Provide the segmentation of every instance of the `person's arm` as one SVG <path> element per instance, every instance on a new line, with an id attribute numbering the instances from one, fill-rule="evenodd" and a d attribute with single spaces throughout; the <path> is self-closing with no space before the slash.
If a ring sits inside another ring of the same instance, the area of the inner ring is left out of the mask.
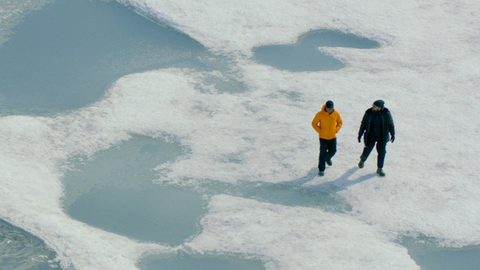
<path id="1" fill-rule="evenodd" d="M 319 114 L 318 112 L 312 121 L 312 126 L 317 132 L 318 133 L 320 134 L 321 130 L 320 125 L 319 127 L 320 121 L 320 114 L 319 116 L 320 112 Z"/>
<path id="2" fill-rule="evenodd" d="M 358 134 L 358 141 L 360 144 L 361 140 L 362 136 L 363 136 L 366 129 L 367 121 L 367 113 L 365 113 L 362 119 Z"/>
<path id="3" fill-rule="evenodd" d="M 336 133 L 338 133 L 338 132 L 341 128 L 343 124 L 343 121 L 341 117 L 340 113 L 336 112 L 338 113 L 338 116 L 336 124 Z"/>
<path id="4" fill-rule="evenodd" d="M 395 138 L 395 129 L 393 120 L 392 116 L 390 112 L 389 111 L 387 115 L 388 123 L 388 128 L 390 135 L 392 144 L 394 142 Z"/>

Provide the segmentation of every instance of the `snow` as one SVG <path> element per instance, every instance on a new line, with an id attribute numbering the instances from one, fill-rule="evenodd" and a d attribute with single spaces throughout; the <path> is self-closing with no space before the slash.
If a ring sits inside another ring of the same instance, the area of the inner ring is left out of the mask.
<path id="1" fill-rule="evenodd" d="M 103 99 L 87 108 L 50 118 L 23 116 L 0 117 L 0 217 L 38 236 L 57 252 L 62 261 L 79 269 L 136 269 L 135 263 L 145 251 L 170 252 L 175 250 L 160 245 L 140 243 L 90 227 L 67 217 L 61 210 L 63 162 L 73 155 L 94 153 L 128 139 L 131 133 L 153 136 L 175 134 L 192 152 L 174 162 L 161 165 L 156 169 L 167 172 L 158 182 L 188 186 L 205 179 L 234 183 L 240 180 L 280 183 L 305 177 L 315 165 L 318 152 L 318 137 L 309 124 L 326 100 L 333 100 L 345 123 L 338 135 L 338 152 L 324 178 L 315 177 L 303 185 L 315 188 L 329 184 L 353 206 L 351 214 L 334 214 L 311 208 L 279 206 L 223 195 L 211 198 L 209 213 L 202 219 L 203 233 L 179 248 L 191 248 L 197 252 L 232 252 L 262 256 L 272 269 L 419 269 L 401 246 L 392 242 L 401 234 L 411 232 L 441 239 L 444 245 L 457 247 L 480 244 L 480 183 L 477 162 L 480 151 L 479 93 L 480 3 L 475 1 L 387 1 L 237 0 L 182 1 L 160 0 L 121 0 L 143 15 L 165 23 L 187 34 L 215 53 L 228 55 L 236 60 L 235 68 L 247 87 L 247 92 L 234 94 L 198 91 L 198 84 L 208 88 L 203 81 L 205 74 L 190 70 L 168 69 L 128 75 L 118 80 Z M 250 58 L 254 46 L 295 42 L 299 35 L 315 29 L 332 29 L 360 35 L 380 42 L 381 48 L 369 50 L 345 48 L 318 48 L 345 62 L 347 67 L 338 71 L 297 73 L 278 70 L 253 62 Z M 355 169 L 363 146 L 357 142 L 357 132 L 363 112 L 377 99 L 384 99 L 393 116 L 397 133 L 395 143 L 388 144 L 384 178 L 375 177 L 375 154 L 371 155 L 364 169 Z M 242 162 L 229 162 L 227 156 L 234 156 Z M 299 96 L 294 102 L 287 97 L 289 93 Z"/>
<path id="2" fill-rule="evenodd" d="M 418 269 L 414 261 L 409 259 L 405 249 L 397 244 L 392 243 L 373 226 L 367 225 L 346 215 L 333 214 L 310 208 L 280 206 L 224 195 L 212 197 L 209 208 L 209 214 L 202 219 L 203 233 L 185 246 L 199 252 L 222 252 L 254 254 L 267 258 L 273 258 L 274 262 L 265 264 L 273 269 L 336 269 Z"/>

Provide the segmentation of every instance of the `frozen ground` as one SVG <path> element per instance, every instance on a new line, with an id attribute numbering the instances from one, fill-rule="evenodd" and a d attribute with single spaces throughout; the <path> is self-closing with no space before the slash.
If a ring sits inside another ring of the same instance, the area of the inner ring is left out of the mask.
<path id="1" fill-rule="evenodd" d="M 233 252 L 261 256 L 269 269 L 419 269 L 404 248 L 393 242 L 400 234 L 417 233 L 439 239 L 444 245 L 457 247 L 480 244 L 480 207 L 477 159 L 479 155 L 479 95 L 480 3 L 472 1 L 374 1 L 248 0 L 244 1 L 228 0 L 192 1 L 131 0 L 122 1 L 144 15 L 167 24 L 187 34 L 215 53 L 227 55 L 235 60 L 232 68 L 247 87 L 244 93 L 220 93 L 204 81 L 207 76 L 225 76 L 183 69 L 166 69 L 125 76 L 112 86 L 104 98 L 86 108 L 53 117 L 8 116 L 0 118 L 0 218 L 39 237 L 55 250 L 63 263 L 79 269 L 136 269 L 135 262 L 148 252 L 173 252 L 178 248 L 200 252 Z M 333 99 L 344 120 L 344 125 L 338 136 L 338 153 L 324 178 L 310 177 L 305 186 L 331 186 L 353 206 L 350 214 L 334 214 L 311 208 L 274 205 L 226 195 L 213 196 L 209 204 L 209 212 L 202 220 L 203 232 L 190 242 L 175 248 L 139 242 L 94 228 L 70 218 L 61 211 L 63 163 L 74 155 L 90 155 L 129 139 L 132 133 L 158 137 L 168 134 L 175 136 L 192 151 L 175 161 L 158 166 L 160 184 L 196 185 L 206 179 L 234 183 L 239 180 L 282 183 L 311 175 L 318 153 L 318 139 L 309 122 L 327 99 Z M 259 45 L 293 43 L 301 34 L 316 29 L 333 29 L 373 39 L 381 43 L 379 49 L 319 48 L 346 63 L 346 68 L 337 71 L 297 73 L 277 70 L 251 61 L 252 48 Z M 394 118 L 397 132 L 396 142 L 387 146 L 386 178 L 375 177 L 374 155 L 361 170 L 355 169 L 362 147 L 356 140 L 359 122 L 365 110 L 378 98 L 384 99 Z M 2 23 L 17 11 L 2 4 L 0 18 Z"/>

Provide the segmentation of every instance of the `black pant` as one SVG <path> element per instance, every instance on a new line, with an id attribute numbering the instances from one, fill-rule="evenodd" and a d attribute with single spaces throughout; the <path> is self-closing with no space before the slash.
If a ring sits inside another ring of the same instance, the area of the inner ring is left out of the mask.
<path id="1" fill-rule="evenodd" d="M 365 146 L 362 154 L 360 158 L 362 161 L 366 161 L 369 155 L 373 149 L 376 143 L 377 154 L 378 152 L 377 163 L 377 167 L 382 169 L 384 165 L 384 161 L 386 153 L 386 142 L 383 142 L 382 138 L 376 137 L 368 137 L 366 141 L 365 142 Z"/>
<path id="2" fill-rule="evenodd" d="M 336 138 L 330 140 L 322 139 L 320 137 L 320 150 L 318 167 L 319 171 L 324 171 L 325 169 L 325 164 L 326 160 L 329 160 L 335 155 L 336 151 Z"/>

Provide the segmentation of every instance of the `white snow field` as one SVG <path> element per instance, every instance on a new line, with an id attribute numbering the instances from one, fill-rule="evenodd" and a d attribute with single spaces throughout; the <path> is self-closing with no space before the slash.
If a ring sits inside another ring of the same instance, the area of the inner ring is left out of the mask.
<path id="1" fill-rule="evenodd" d="M 55 251 L 63 265 L 81 269 L 137 269 L 136 263 L 145 254 L 174 252 L 179 249 L 192 250 L 199 253 L 237 253 L 262 258 L 267 269 L 420 269 L 395 239 L 403 234 L 419 234 L 439 239 L 444 246 L 458 247 L 480 244 L 480 182 L 477 161 L 480 154 L 479 86 L 480 82 L 480 1 L 413 1 L 369 0 L 363 1 L 341 0 L 330 1 L 294 0 L 120 0 L 142 15 L 166 24 L 188 35 L 218 55 L 227 55 L 235 60 L 233 69 L 248 88 L 242 93 L 220 93 L 203 81 L 211 73 L 182 69 L 162 69 L 122 77 L 109 89 L 104 97 L 88 107 L 53 117 L 7 116 L 0 118 L 0 218 L 41 238 Z M 315 208 L 282 206 L 226 195 L 213 196 L 209 204 L 209 212 L 201 221 L 203 232 L 187 243 L 173 248 L 151 243 L 144 243 L 98 229 L 69 218 L 62 210 L 62 179 L 65 162 L 74 155 L 90 155 L 128 140 L 132 133 L 158 137 L 168 134 L 177 136 L 192 152 L 172 162 L 160 165 L 158 183 L 194 186 L 205 179 L 231 183 L 241 180 L 254 182 L 283 183 L 307 176 L 316 166 L 318 154 L 318 137 L 310 124 L 316 112 L 331 98 L 345 122 L 338 135 L 338 151 L 324 177 L 314 177 L 303 185 L 311 187 L 329 184 L 354 207 L 350 213 L 328 213 Z M 327 29 L 350 33 L 378 41 L 381 48 L 366 50 L 347 48 L 318 48 L 344 62 L 347 68 L 323 72 L 296 72 L 282 71 L 251 61 L 252 48 L 263 45 L 293 43 L 301 34 L 318 29 Z M 384 99 L 393 116 L 397 133 L 395 142 L 388 145 L 385 165 L 386 177 L 376 177 L 374 151 L 363 169 L 356 168 L 363 145 L 357 142 L 357 131 L 364 112 L 377 99 Z M 0 4 L 0 29 L 5 36 L 10 17 L 26 9 Z M 231 155 L 241 162 L 229 162 Z"/>

